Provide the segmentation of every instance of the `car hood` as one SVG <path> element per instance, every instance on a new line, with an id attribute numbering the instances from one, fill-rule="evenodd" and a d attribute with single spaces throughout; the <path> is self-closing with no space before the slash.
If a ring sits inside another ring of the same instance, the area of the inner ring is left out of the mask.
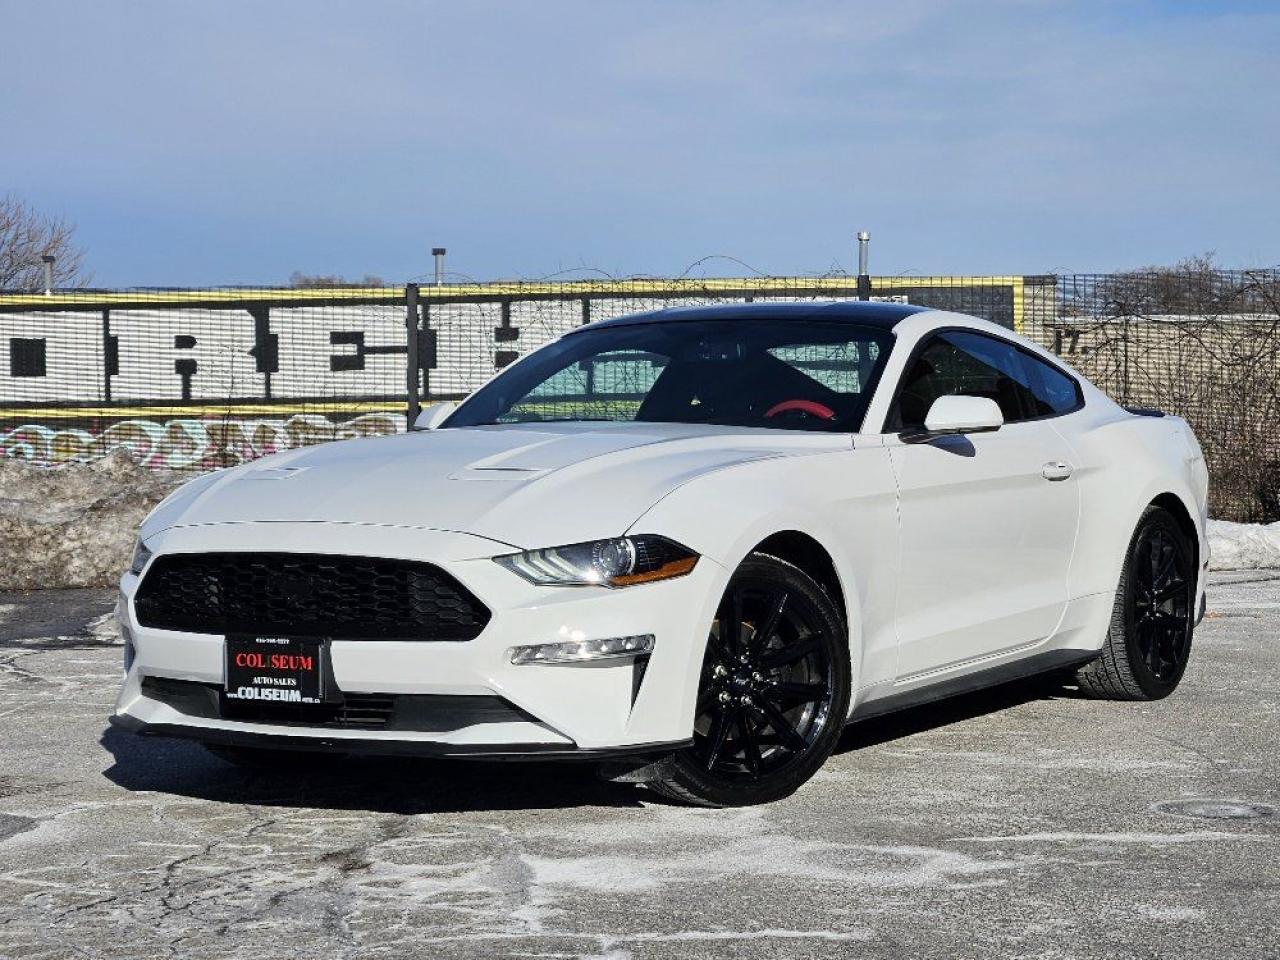
<path id="1" fill-rule="evenodd" d="M 344 441 L 283 453 L 195 480 L 162 503 L 143 524 L 144 537 L 175 526 L 245 522 L 333 522 L 406 526 L 469 533 L 523 549 L 621 534 L 647 509 L 676 487 L 701 474 L 757 459 L 812 454 L 850 446 L 849 435 L 672 424 L 575 424 L 503 425 L 418 432 L 393 437 Z"/>

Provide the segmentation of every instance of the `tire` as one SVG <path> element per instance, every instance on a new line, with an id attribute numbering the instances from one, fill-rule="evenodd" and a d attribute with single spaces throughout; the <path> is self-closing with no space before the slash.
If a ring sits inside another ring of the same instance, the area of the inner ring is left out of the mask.
<path id="1" fill-rule="evenodd" d="M 834 750 L 848 712 L 851 684 L 847 629 L 839 607 L 813 579 L 791 563 L 763 554 L 751 554 L 734 573 L 710 629 L 695 710 L 694 745 L 661 760 L 647 786 L 667 798 L 688 804 L 712 807 L 742 806 L 770 802 L 787 796 L 812 777 Z"/>
<path id="2" fill-rule="evenodd" d="M 1081 693 L 1089 698 L 1128 701 L 1146 701 L 1164 698 L 1177 688 L 1189 660 L 1195 618 L 1196 570 L 1193 551 L 1183 531 L 1168 511 L 1150 505 L 1144 512 L 1131 539 L 1121 574 L 1107 637 L 1099 657 L 1077 670 L 1075 678 Z"/>

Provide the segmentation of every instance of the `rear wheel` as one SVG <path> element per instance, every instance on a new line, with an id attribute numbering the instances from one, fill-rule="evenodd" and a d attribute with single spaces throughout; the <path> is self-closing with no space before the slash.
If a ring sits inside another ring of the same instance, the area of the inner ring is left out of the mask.
<path id="1" fill-rule="evenodd" d="M 721 602 L 707 642 L 696 707 L 692 746 L 675 754 L 658 766 L 658 778 L 648 786 L 671 798 L 703 806 L 734 806 L 769 802 L 789 795 L 815 773 L 833 750 L 847 714 L 851 686 L 846 626 L 836 605 L 815 581 L 789 562 L 755 553 L 737 569 Z"/>
<path id="2" fill-rule="evenodd" d="M 1172 515 L 1158 507 L 1147 507 L 1133 535 L 1119 583 L 1107 638 L 1100 656 L 1077 671 L 1076 680 L 1082 693 L 1093 698 L 1119 700 L 1157 700 L 1170 694 L 1178 686 L 1189 658 L 1194 624 L 1196 573 L 1191 545 Z"/>

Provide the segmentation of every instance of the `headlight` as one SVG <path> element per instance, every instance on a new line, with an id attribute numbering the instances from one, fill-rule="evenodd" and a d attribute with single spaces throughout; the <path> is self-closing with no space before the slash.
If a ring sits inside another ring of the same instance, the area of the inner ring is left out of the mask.
<path id="1" fill-rule="evenodd" d="M 140 575 L 153 554 L 151 550 L 147 548 L 140 538 L 137 542 L 129 568 L 129 572 L 135 575 Z"/>
<path id="2" fill-rule="evenodd" d="M 689 573 L 695 565 L 699 556 L 678 543 L 656 535 L 614 538 L 495 557 L 495 561 L 530 582 L 539 585 L 595 585 L 618 587 L 673 578 Z"/>

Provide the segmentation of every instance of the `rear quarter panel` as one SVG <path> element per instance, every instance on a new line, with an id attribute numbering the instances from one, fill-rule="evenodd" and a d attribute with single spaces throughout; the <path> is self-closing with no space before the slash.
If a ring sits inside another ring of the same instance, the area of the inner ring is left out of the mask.
<path id="1" fill-rule="evenodd" d="M 1181 502 L 1193 523 L 1200 566 L 1209 558 L 1205 530 L 1207 515 L 1207 477 L 1202 454 L 1188 425 L 1180 418 L 1139 416 L 1128 413 L 1095 389 L 1089 388 L 1085 409 L 1053 423 L 1073 450 L 1082 506 L 1080 528 L 1068 582 L 1069 597 L 1078 598 L 1115 592 L 1130 539 L 1145 508 L 1158 497 L 1171 494 Z"/>

